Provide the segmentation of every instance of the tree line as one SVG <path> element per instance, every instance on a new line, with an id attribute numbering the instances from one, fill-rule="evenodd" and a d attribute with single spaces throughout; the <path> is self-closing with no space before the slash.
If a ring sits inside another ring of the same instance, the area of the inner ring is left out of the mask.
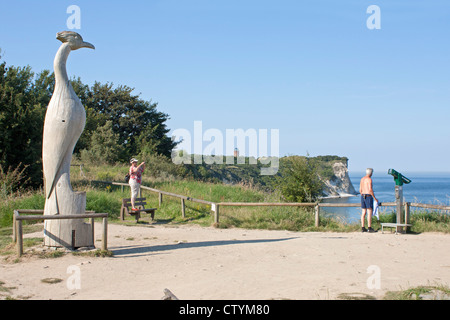
<path id="1" fill-rule="evenodd" d="M 74 155 L 83 161 L 98 161 L 106 163 L 128 162 L 130 158 L 143 153 L 159 154 L 164 157 L 170 157 L 172 149 L 178 144 L 167 135 L 169 131 L 166 124 L 169 115 L 156 109 L 159 104 L 141 99 L 139 95 L 134 94 L 134 89 L 124 85 L 115 86 L 111 83 L 103 83 L 96 82 L 90 86 L 82 82 L 80 78 L 72 78 L 71 82 L 73 89 L 86 109 L 86 124 L 85 129 L 74 150 Z M 52 96 L 55 84 L 54 74 L 47 69 L 35 74 L 30 66 L 21 67 L 9 66 L 2 59 L 0 51 L 0 166 L 2 174 L 16 170 L 19 166 L 23 167 L 23 175 L 27 178 L 25 184 L 34 188 L 42 185 L 42 147 L 43 127 L 46 110 Z"/>

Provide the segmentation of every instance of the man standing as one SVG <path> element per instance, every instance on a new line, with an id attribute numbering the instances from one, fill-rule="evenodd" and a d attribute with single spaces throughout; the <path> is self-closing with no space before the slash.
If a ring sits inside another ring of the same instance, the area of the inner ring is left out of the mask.
<path id="1" fill-rule="evenodd" d="M 373 169 L 369 168 L 366 171 L 366 175 L 361 180 L 360 185 L 361 203 L 362 213 L 361 220 L 362 228 L 362 232 L 376 232 L 371 228 L 372 220 L 373 208 L 374 200 L 378 202 L 374 194 L 373 190 L 372 179 Z M 367 214 L 368 229 L 369 230 L 365 229 L 365 218 Z"/>

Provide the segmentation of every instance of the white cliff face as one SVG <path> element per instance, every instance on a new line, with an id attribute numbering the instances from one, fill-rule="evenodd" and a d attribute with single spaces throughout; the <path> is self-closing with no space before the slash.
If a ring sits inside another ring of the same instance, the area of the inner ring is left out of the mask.
<path id="1" fill-rule="evenodd" d="M 346 164 L 342 162 L 336 162 L 332 165 L 334 176 L 331 180 L 322 180 L 325 185 L 324 196 L 329 197 L 338 197 L 353 196 L 357 194 L 351 181 L 348 174 L 348 169 Z"/>

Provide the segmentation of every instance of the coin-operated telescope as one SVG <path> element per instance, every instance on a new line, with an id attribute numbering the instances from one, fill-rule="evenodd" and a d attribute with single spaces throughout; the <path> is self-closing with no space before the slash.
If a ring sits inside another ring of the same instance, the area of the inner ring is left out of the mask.
<path id="1" fill-rule="evenodd" d="M 388 174 L 392 175 L 394 178 L 397 187 L 398 186 L 403 186 L 403 184 L 408 184 L 412 182 L 411 180 L 405 177 L 400 173 L 393 169 L 389 169 Z"/>
<path id="2" fill-rule="evenodd" d="M 389 169 L 388 174 L 394 176 L 395 186 L 396 210 L 397 214 L 397 224 L 401 224 L 405 223 L 403 217 L 402 213 L 403 209 L 403 185 L 411 183 L 412 181 L 400 173 L 393 169 Z"/>

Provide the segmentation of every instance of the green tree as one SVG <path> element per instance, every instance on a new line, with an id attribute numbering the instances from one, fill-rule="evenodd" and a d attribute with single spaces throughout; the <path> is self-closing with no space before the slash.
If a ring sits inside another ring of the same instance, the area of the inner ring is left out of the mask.
<path id="1" fill-rule="evenodd" d="M 34 187 L 38 186 L 42 184 L 42 162 L 41 158 L 42 148 L 42 143 L 43 123 L 45 112 L 49 99 L 48 93 L 52 84 L 46 80 L 46 74 L 42 73 L 38 75 L 35 82 L 34 75 L 29 66 L 23 67 L 6 66 L 6 62 L 0 63 L 0 126 L 1 130 L 0 139 L 0 165 L 5 170 L 12 168 L 13 171 L 21 162 L 26 168 L 23 174 L 27 178 L 28 184 Z"/>
<path id="2" fill-rule="evenodd" d="M 277 185 L 285 199 L 290 202 L 314 202 L 322 195 L 323 185 L 318 175 L 318 167 L 317 163 L 313 158 L 309 158 L 297 156 L 293 156 L 282 159 L 280 163 L 280 176 L 277 177 Z"/>
<path id="3" fill-rule="evenodd" d="M 123 155 L 123 147 L 118 143 L 118 134 L 114 133 L 112 126 L 112 121 L 108 120 L 104 126 L 98 128 L 93 132 L 90 140 L 89 149 L 83 149 L 81 152 L 81 158 L 83 161 L 94 162 L 98 162 L 110 164 L 113 164 L 120 160 Z"/>
<path id="4" fill-rule="evenodd" d="M 127 86 L 119 86 L 114 89 L 112 83 L 103 84 L 96 82 L 91 88 L 87 89 L 85 87 L 80 91 L 87 90 L 87 94 L 81 94 L 80 97 L 87 111 L 87 117 L 91 116 L 92 122 L 87 124 L 84 135 L 89 137 L 97 127 L 104 125 L 107 120 L 112 121 L 112 125 L 114 132 L 118 134 L 118 143 L 124 148 L 126 157 L 122 160 L 128 160 L 128 158 L 141 152 L 140 147 L 144 138 L 149 144 L 154 145 L 156 152 L 170 158 L 172 149 L 177 145 L 167 135 L 170 130 L 166 126 L 165 122 L 169 119 L 168 115 L 157 110 L 157 104 L 140 99 L 138 95 L 133 94 L 134 89 Z"/>
<path id="5" fill-rule="evenodd" d="M 158 148 L 162 142 L 157 139 L 153 138 L 155 137 L 158 126 L 154 127 L 149 126 L 143 130 L 136 141 L 135 141 L 138 146 L 139 154 L 140 157 L 146 157 L 153 154 L 158 154 Z"/>

